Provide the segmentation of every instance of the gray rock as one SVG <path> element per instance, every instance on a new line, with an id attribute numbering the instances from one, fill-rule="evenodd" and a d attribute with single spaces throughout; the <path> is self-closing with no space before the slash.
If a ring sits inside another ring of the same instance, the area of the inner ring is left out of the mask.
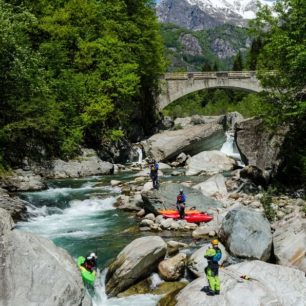
<path id="1" fill-rule="evenodd" d="M 42 190 L 47 188 L 47 186 L 44 180 L 40 175 L 36 174 L 32 171 L 27 171 L 20 169 L 13 171 L 11 175 L 7 176 L 1 178 L 0 185 L 0 187 L 6 189 L 10 191 L 33 191 Z"/>
<path id="2" fill-rule="evenodd" d="M 176 254 L 179 250 L 181 248 L 186 248 L 188 245 L 184 243 L 171 240 L 172 241 L 167 241 L 167 252 L 169 255 Z"/>
<path id="3" fill-rule="evenodd" d="M 232 255 L 239 257 L 253 259 L 258 259 L 266 261 L 270 258 L 272 246 L 272 237 L 270 225 L 267 219 L 260 214 L 250 209 L 244 208 L 237 208 L 229 211 L 223 220 L 219 235 L 220 238 Z"/>
<path id="4" fill-rule="evenodd" d="M 151 156 L 157 160 L 161 161 L 165 161 L 173 159 L 182 152 L 193 155 L 206 150 L 220 149 L 225 139 L 222 125 L 212 123 L 212 124 L 199 125 L 188 127 L 184 129 L 172 131 L 167 131 L 154 135 L 142 143 L 146 155 Z"/>
<path id="5" fill-rule="evenodd" d="M 162 184 L 157 192 L 157 190 L 145 192 L 142 192 L 143 206 L 147 213 L 151 212 L 157 215 L 159 210 L 170 209 L 176 209 L 176 198 L 180 190 L 182 187 L 187 198 L 186 205 L 186 209 L 193 207 L 201 211 L 206 211 L 211 208 L 215 208 L 222 207 L 222 203 L 210 198 L 205 196 L 199 191 L 189 187 L 184 186 L 179 184 L 170 183 L 168 184 Z"/>
<path id="6" fill-rule="evenodd" d="M 235 137 L 237 146 L 242 158 L 242 160 L 246 165 L 255 166 L 262 171 L 265 180 L 267 175 L 273 177 L 276 175 L 282 160 L 280 153 L 284 144 L 285 138 L 289 130 L 289 127 L 282 127 L 273 132 L 268 131 L 264 128 L 264 124 L 261 119 L 251 118 L 238 122 L 235 126 Z"/>
<path id="7" fill-rule="evenodd" d="M 65 305 L 70 306 L 81 305 L 83 306 L 91 304 L 86 296 L 80 272 L 72 258 L 62 249 L 57 247 L 49 240 L 16 230 L 12 230 L 13 222 L 8 213 L 0 208 L 0 255 L 1 259 L 0 272 L 1 276 L 0 285 L 0 305 L 11 306 L 21 305 L 28 306 L 36 305 L 57 306 Z"/>
<path id="8" fill-rule="evenodd" d="M 225 196 L 227 195 L 227 189 L 225 183 L 225 178 L 222 174 L 218 174 L 211 177 L 207 180 L 202 183 L 198 184 L 193 187 L 194 188 L 201 191 L 204 195 L 210 197 L 217 193 L 220 195 Z"/>
<path id="9" fill-rule="evenodd" d="M 11 197 L 5 190 L 0 188 L 0 208 L 4 209 L 10 214 L 14 221 L 25 220 L 27 219 L 27 211 L 25 203 L 20 198 L 16 197 Z"/>
<path id="10" fill-rule="evenodd" d="M 75 159 L 67 162 L 62 160 L 53 160 L 53 166 L 49 171 L 44 174 L 50 178 L 69 178 L 69 177 L 73 178 L 91 176 L 96 175 L 109 174 L 113 173 L 114 166 L 109 162 L 105 162 L 100 159 L 95 151 L 90 149 L 83 149 L 82 155 Z"/>
<path id="11" fill-rule="evenodd" d="M 185 265 L 187 257 L 187 255 L 183 253 L 180 253 L 173 257 L 162 261 L 159 263 L 158 268 L 159 273 L 162 278 L 163 279 L 167 281 L 174 281 L 178 280 L 184 275 Z"/>
<path id="12" fill-rule="evenodd" d="M 228 41 L 223 40 L 225 39 L 220 38 L 216 38 L 212 43 L 211 45 L 212 49 L 214 52 L 218 57 L 218 58 L 223 59 L 230 58 L 234 56 L 238 53 L 238 50 L 234 48 L 232 44 Z"/>
<path id="13" fill-rule="evenodd" d="M 183 47 L 184 52 L 189 55 L 194 56 L 201 56 L 202 54 L 202 49 L 197 38 L 190 34 L 183 34 L 185 35 L 181 35 L 180 39 L 179 39 Z"/>
<path id="14" fill-rule="evenodd" d="M 205 245 L 193 253 L 188 260 L 187 265 L 188 268 L 192 273 L 198 277 L 204 276 L 205 272 L 204 271 L 208 264 L 207 260 L 204 256 L 207 250 L 211 245 L 209 244 L 205 244 Z M 220 247 L 222 253 L 222 257 L 219 263 L 221 265 L 227 260 L 229 256 L 224 246 L 220 243 L 219 244 L 219 249 Z"/>
<path id="15" fill-rule="evenodd" d="M 149 237 L 145 237 L 139 238 L 133 241 L 124 248 L 109 267 L 106 277 L 106 293 L 110 296 L 115 296 L 137 282 L 139 280 L 149 275 L 153 270 L 157 268 L 159 261 L 163 259 L 167 250 L 167 246 L 163 239 L 157 236 L 151 236 Z"/>
<path id="16" fill-rule="evenodd" d="M 299 217 L 295 217 L 287 221 L 281 222 L 278 224 L 273 236 L 274 253 L 278 264 L 300 269 L 301 270 L 306 273 L 306 220 Z"/>
<path id="17" fill-rule="evenodd" d="M 206 277 L 199 278 L 187 285 L 176 297 L 176 306 L 201 306 L 205 305 L 216 306 L 224 305 L 233 306 L 244 305 L 244 306 L 267 305 L 276 306 L 281 305 L 292 306 L 297 305 L 301 306 L 305 305 L 306 295 L 306 279 L 303 272 L 278 265 L 270 264 L 260 261 L 252 261 L 230 266 L 225 269 L 221 269 L 219 274 L 221 283 L 221 294 L 213 297 L 207 296 L 206 293 L 200 291 L 202 287 L 208 285 Z M 248 275 L 253 280 L 244 280 L 239 279 L 241 275 Z"/>
<path id="18" fill-rule="evenodd" d="M 213 150 L 215 151 L 204 151 L 196 155 L 192 156 L 189 162 L 188 162 L 186 175 L 196 175 L 204 173 L 207 174 L 214 174 L 226 171 L 229 171 L 233 169 L 235 165 L 235 161 L 231 158 L 227 157 L 227 155 L 222 152 Z"/>

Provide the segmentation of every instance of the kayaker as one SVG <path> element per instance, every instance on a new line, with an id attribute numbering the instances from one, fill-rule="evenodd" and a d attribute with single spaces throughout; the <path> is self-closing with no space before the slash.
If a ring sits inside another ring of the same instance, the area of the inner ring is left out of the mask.
<path id="1" fill-rule="evenodd" d="M 208 265 L 205 269 L 205 273 L 207 277 L 209 284 L 209 286 L 205 286 L 200 290 L 206 292 L 206 294 L 212 296 L 221 294 L 220 293 L 220 280 L 218 275 L 219 269 L 219 263 L 217 263 L 221 260 L 222 256 L 222 252 L 218 246 L 219 242 L 217 239 L 215 239 L 211 241 L 212 246 L 207 250 L 204 256 L 208 261 Z"/>
<path id="2" fill-rule="evenodd" d="M 87 256 L 83 264 L 81 265 L 84 267 L 89 271 L 92 272 L 97 270 L 97 257 L 95 253 L 89 253 L 91 254 Z"/>
<path id="3" fill-rule="evenodd" d="M 150 176 L 152 181 L 153 187 L 153 188 L 158 190 L 159 186 L 158 178 L 158 174 L 159 166 L 157 162 L 155 161 L 157 160 L 153 160 L 149 167 L 150 169 Z"/>
<path id="4" fill-rule="evenodd" d="M 185 215 L 186 198 L 186 196 L 183 191 L 183 189 L 180 189 L 179 193 L 177 197 L 176 206 L 180 216 L 180 219 L 184 219 Z"/>

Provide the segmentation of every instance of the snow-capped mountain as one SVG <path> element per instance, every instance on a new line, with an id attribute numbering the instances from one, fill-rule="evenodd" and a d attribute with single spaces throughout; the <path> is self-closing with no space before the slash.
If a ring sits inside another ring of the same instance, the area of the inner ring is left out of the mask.
<path id="1" fill-rule="evenodd" d="M 248 20 L 255 17 L 257 9 L 257 0 L 161 0 L 157 7 L 157 14 L 161 22 L 166 22 L 173 23 L 186 28 L 194 30 L 200 30 L 214 27 L 221 24 L 226 23 L 237 25 L 246 25 Z M 267 0 L 258 0 L 263 4 L 271 5 L 274 2 Z"/>

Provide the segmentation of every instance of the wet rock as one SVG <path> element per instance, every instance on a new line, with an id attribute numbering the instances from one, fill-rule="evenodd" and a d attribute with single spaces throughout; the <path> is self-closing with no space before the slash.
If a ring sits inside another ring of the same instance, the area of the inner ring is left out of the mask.
<path id="1" fill-rule="evenodd" d="M 295 267 L 301 270 L 306 273 L 306 220 L 296 216 L 287 221 L 279 222 L 273 235 L 274 253 L 278 264 L 287 266 L 291 267 Z"/>
<path id="2" fill-rule="evenodd" d="M 14 221 L 26 220 L 28 216 L 26 206 L 24 201 L 17 197 L 11 197 L 6 191 L 6 190 L 0 188 L 0 208 L 1 208 L 5 210 L 10 214 Z"/>
<path id="3" fill-rule="evenodd" d="M 150 272 L 157 268 L 159 261 L 163 259 L 167 250 L 167 246 L 163 239 L 157 236 L 152 236 L 146 237 L 139 238 L 133 241 L 124 248 L 109 267 L 106 277 L 106 293 L 110 296 L 115 296 L 137 282 L 140 279 L 145 277 L 150 274 Z"/>
<path id="4" fill-rule="evenodd" d="M 159 263 L 158 268 L 159 273 L 162 278 L 163 279 L 167 281 L 175 281 L 182 277 L 184 273 L 185 265 L 187 257 L 187 255 L 182 253 L 180 253 L 173 257 L 162 261 Z"/>
<path id="5" fill-rule="evenodd" d="M 119 186 L 121 183 L 122 185 L 122 182 L 118 180 L 111 180 L 111 182 L 110 182 L 112 187 Z"/>
<path id="6" fill-rule="evenodd" d="M 209 244 L 205 244 L 205 245 L 193 253 L 188 260 L 187 265 L 188 269 L 195 275 L 198 277 L 204 276 L 205 272 L 204 271 L 208 264 L 207 260 L 204 256 L 204 255 L 209 247 L 211 247 L 211 245 Z M 219 249 L 220 247 L 222 253 L 222 257 L 219 263 L 222 265 L 228 258 L 229 256 L 224 246 L 220 243 L 219 244 Z"/>
<path id="7" fill-rule="evenodd" d="M 205 150 L 218 149 L 221 147 L 224 142 L 224 137 L 223 126 L 216 124 L 207 124 L 203 125 L 198 125 L 179 130 L 171 131 L 167 131 L 154 135 L 147 140 L 142 142 L 146 155 L 151 156 L 157 160 L 161 161 L 165 161 L 173 159 L 182 152 L 192 155 L 196 154 Z"/>
<path id="8" fill-rule="evenodd" d="M 1 260 L 0 271 L 1 276 L 0 285 L 0 304 L 5 306 L 28 305 L 47 305 L 88 306 L 92 304 L 87 297 L 79 271 L 75 262 L 68 254 L 65 250 L 57 247 L 50 241 L 44 238 L 16 230 L 12 230 L 13 226 L 13 222 L 8 213 L 4 210 L 0 209 L 0 256 Z"/>
<path id="9" fill-rule="evenodd" d="M 177 253 L 178 253 L 179 249 L 182 248 L 186 248 L 188 245 L 184 243 L 175 241 L 172 241 L 172 240 L 167 242 L 167 251 L 168 255 L 173 255 Z"/>
<path id="10" fill-rule="evenodd" d="M 141 220 L 140 225 L 140 227 L 151 227 L 154 223 L 154 221 L 146 219 L 142 219 L 144 220 Z"/>
<path id="11" fill-rule="evenodd" d="M 212 174 L 219 173 L 225 171 L 229 171 L 233 169 L 235 165 L 235 161 L 227 156 L 227 155 L 220 151 L 204 151 L 200 153 L 191 157 L 190 161 L 187 166 L 187 170 L 186 175 Z"/>
<path id="12" fill-rule="evenodd" d="M 233 256 L 252 259 L 258 259 L 266 261 L 270 258 L 272 247 L 272 237 L 270 225 L 267 219 L 261 214 L 253 211 L 253 210 L 245 208 L 236 208 L 229 211 L 223 220 L 221 228 L 219 232 L 219 236 L 221 240 L 226 246 Z"/>
<path id="13" fill-rule="evenodd" d="M 199 306 L 208 305 L 212 306 L 229 305 L 242 305 L 246 306 L 263 305 L 303 305 L 306 298 L 306 279 L 303 272 L 278 265 L 270 264 L 260 261 L 252 261 L 234 265 L 228 268 L 219 270 L 221 286 L 221 294 L 213 297 L 205 295 L 207 294 L 200 289 L 208 285 L 206 277 L 199 278 L 187 285 L 176 297 L 176 306 Z M 241 274 L 249 276 L 252 279 L 244 281 L 240 279 Z M 192 296 L 197 297 L 193 299 L 189 298 Z"/>

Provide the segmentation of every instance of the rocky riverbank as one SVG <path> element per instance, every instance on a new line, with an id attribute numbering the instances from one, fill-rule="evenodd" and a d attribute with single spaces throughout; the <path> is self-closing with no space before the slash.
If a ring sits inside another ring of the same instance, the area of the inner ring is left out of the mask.
<path id="1" fill-rule="evenodd" d="M 0 208 L 5 208 L 1 237 L 3 244 L 3 256 L 9 258 L 13 249 L 15 262 L 23 256 L 16 243 L 23 239 L 28 246 L 23 249 L 34 258 L 40 254 L 46 259 L 42 265 L 57 265 L 55 258 L 66 257 L 65 266 L 73 275 L 63 274 L 64 279 L 68 278 L 68 288 L 56 293 L 38 284 L 23 288 L 18 297 L 4 291 L 3 298 L 9 304 L 24 298 L 26 288 L 40 299 L 46 295 L 69 306 L 69 299 L 77 305 L 88 305 L 80 281 L 74 277 L 79 273 L 70 257 L 46 240 L 12 230 L 13 226 L 7 212 L 17 221 L 27 217 L 25 203 L 6 192 L 46 189 L 45 180 L 49 178 L 70 178 L 109 174 L 115 171 L 134 171 L 134 178 L 128 181 L 111 180 L 111 186 L 121 188 L 121 194 L 117 199 L 115 206 L 132 214 L 139 223 L 139 231 L 149 236 L 137 239 L 125 247 L 109 267 L 106 278 L 106 293 L 110 296 L 125 296 L 142 293 L 166 294 L 159 305 L 183 305 L 187 295 L 199 296 L 199 300 L 193 300 L 193 306 L 208 303 L 208 297 L 199 289 L 208 283 L 202 273 L 207 263 L 203 255 L 208 246 L 207 240 L 215 236 L 222 242 L 223 264 L 228 267 L 221 274 L 222 292 L 214 304 L 237 305 L 244 299 L 238 291 L 242 287 L 244 294 L 250 293 L 249 305 L 270 303 L 296 305 L 306 299 L 305 280 L 302 276 L 306 271 L 306 236 L 305 201 L 300 198 L 291 198 L 285 195 L 268 196 L 263 188 L 277 171 L 279 154 L 270 147 L 259 154 L 249 155 L 244 137 L 251 137 L 251 128 L 260 124 L 251 119 L 238 123 L 234 120 L 230 124 L 237 127 L 236 136 L 240 151 L 244 158 L 245 168 L 238 167 L 237 160 L 219 150 L 224 140 L 223 128 L 224 118 L 200 118 L 178 121 L 182 128 L 161 132 L 140 144 L 146 157 L 160 159 L 160 190 L 153 190 L 146 161 L 128 166 L 116 165 L 102 161 L 94 151 L 85 149 L 80 157 L 71 161 L 53 161 L 50 167 L 34 166 L 16 170 L 12 176 L 1 179 L 0 202 Z M 176 196 L 182 187 L 187 197 L 187 209 L 192 207 L 210 214 L 214 219 L 208 223 L 189 223 L 184 220 L 163 219 L 158 210 L 175 209 Z M 281 276 L 281 288 L 285 283 L 284 279 L 290 279 L 292 285 L 287 288 L 288 297 L 284 297 L 276 284 Z M 25 270 L 25 275 L 39 273 L 39 269 L 29 269 L 16 262 L 20 272 Z M 160 281 L 158 285 L 153 286 L 151 279 L 159 273 Z M 15 270 L 12 285 L 16 286 L 21 283 Z M 239 275 L 248 275 L 252 280 L 239 282 Z M 259 160 L 273 158 L 273 165 Z M 64 281 L 60 276 L 57 285 Z M 277 138 L 279 151 L 281 140 Z M 15 245 L 12 250 L 7 245 Z M 272 166 L 274 171 L 267 172 Z M 243 128 L 247 133 L 240 132 Z"/>
<path id="2" fill-rule="evenodd" d="M 73 259 L 69 256 L 67 252 L 57 247 L 49 240 L 27 233 L 23 233 L 14 229 L 14 223 L 7 211 L 0 208 L 0 256 L 1 260 L 0 271 L 1 275 L 0 286 L 0 305 L 10 306 L 23 305 L 71 305 L 90 306 L 91 302 L 85 291 L 79 271 Z"/>

